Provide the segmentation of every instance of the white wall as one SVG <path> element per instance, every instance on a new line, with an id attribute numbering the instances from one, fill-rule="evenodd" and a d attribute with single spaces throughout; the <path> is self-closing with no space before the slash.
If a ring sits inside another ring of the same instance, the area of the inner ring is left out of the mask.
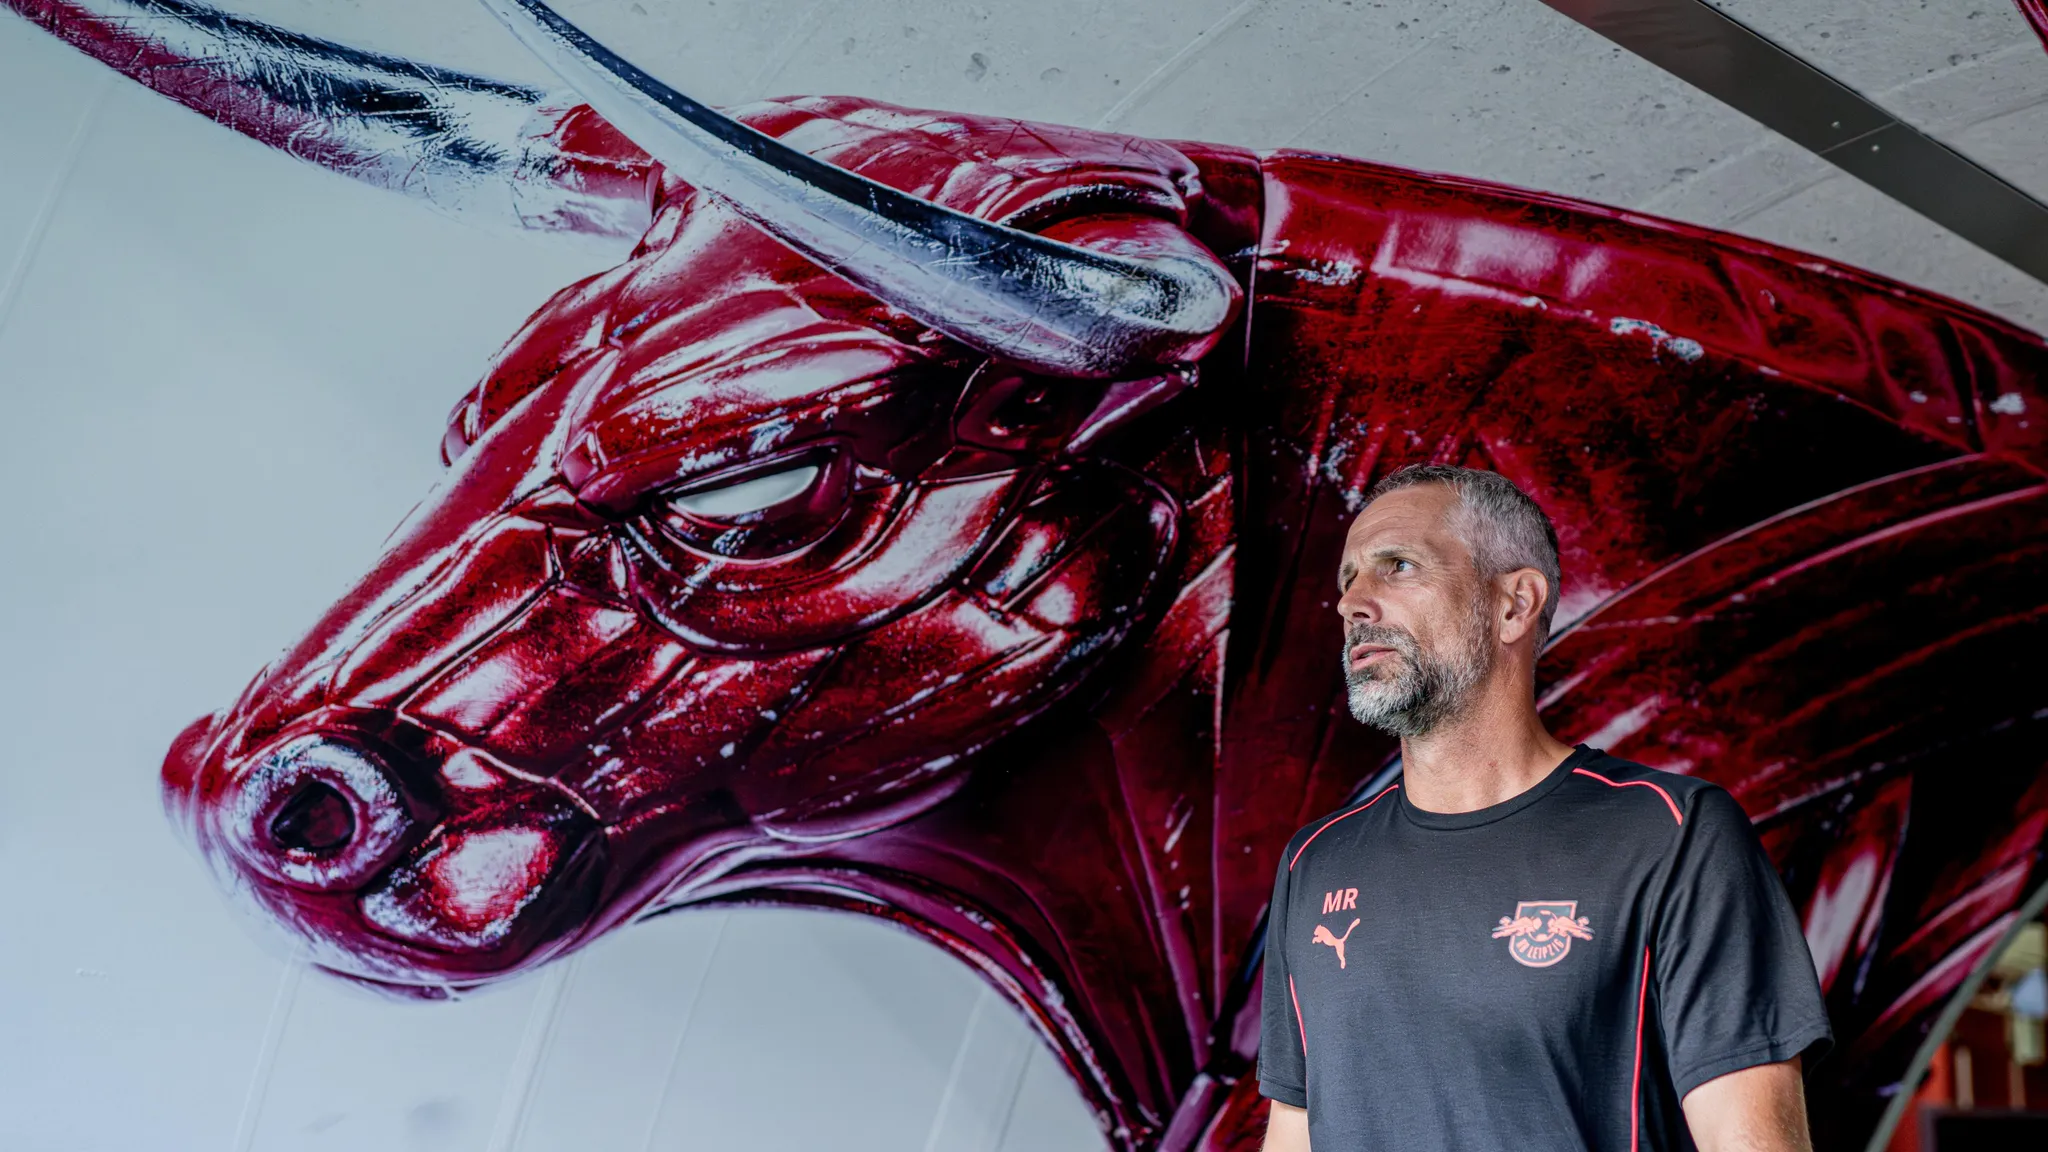
<path id="1" fill-rule="evenodd" d="M 176 729 L 229 698 L 363 569 L 386 532 L 434 481 L 442 416 L 499 343 L 548 292 L 603 261 L 569 242 L 471 232 L 411 204 L 282 159 L 108 74 L 16 20 L 0 15 L 0 730 L 0 979 L 0 1149 L 672 1150 L 682 1148 L 1082 1151 L 1101 1142 L 1053 1061 L 965 970 L 908 936 L 856 919 L 759 911 L 673 915 L 623 932 L 537 977 L 457 1005 L 388 1004 L 301 971 L 229 915 L 200 867 L 173 840 L 155 799 L 155 766 Z M 813 90 L 1257 145 L 1313 147 L 1596 198 L 1798 245 L 1956 295 L 2038 327 L 2048 324 L 2048 291 L 1531 0 L 1043 0 L 980 6 L 949 0 L 579 0 L 562 7 L 707 100 Z M 2005 0 L 1926 6 L 1915 0 L 1743 0 L 1730 8 L 2037 194 L 2048 194 L 2048 58 Z M 246 0 L 232 6 L 280 23 L 440 62 L 537 79 L 536 71 L 475 7 L 457 0 Z"/>

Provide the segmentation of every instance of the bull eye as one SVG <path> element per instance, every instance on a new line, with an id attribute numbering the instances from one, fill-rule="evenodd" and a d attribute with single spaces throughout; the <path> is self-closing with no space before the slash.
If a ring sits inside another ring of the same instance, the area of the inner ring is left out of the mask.
<path id="1" fill-rule="evenodd" d="M 1049 422 L 1061 413 L 1051 389 L 1041 382 L 1035 382 L 1018 388 L 997 407 L 990 422 L 993 429 L 999 432 L 1014 434 L 1026 433 Z"/>
<path id="2" fill-rule="evenodd" d="M 719 520 L 735 520 L 761 513 L 799 497 L 812 488 L 822 470 L 817 464 L 803 464 L 797 466 L 675 496 L 669 501 L 675 508 L 690 515 Z"/>
<path id="3" fill-rule="evenodd" d="M 765 559 L 792 551 L 816 540 L 835 525 L 847 507 L 851 463 L 846 452 L 835 445 L 817 445 L 797 454 L 758 464 L 754 468 L 662 493 L 653 507 L 654 518 L 666 536 L 702 553 L 736 559 Z"/>

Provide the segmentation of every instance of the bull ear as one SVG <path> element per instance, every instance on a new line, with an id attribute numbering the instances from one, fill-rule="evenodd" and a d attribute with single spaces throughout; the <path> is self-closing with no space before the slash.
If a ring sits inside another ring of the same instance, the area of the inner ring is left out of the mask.
<path id="1" fill-rule="evenodd" d="M 1184 367 L 1159 375 L 1139 379 L 1118 381 L 1108 386 L 1100 400 L 1068 439 L 1065 448 L 1069 453 L 1083 453 L 1098 445 L 1106 438 L 1141 418 L 1178 394 L 1194 382 L 1194 368 Z"/>
<path id="2" fill-rule="evenodd" d="M 712 192 L 778 239 L 905 313 L 980 351 L 1055 377 L 1119 378 L 1199 358 L 1230 320 L 1240 292 L 1222 264 L 1198 245 L 1157 246 L 1136 254 L 1079 247 L 969 216 L 872 181 L 798 151 L 676 91 L 614 54 L 538 0 L 480 0 L 600 114 L 682 180 Z"/>
<path id="3" fill-rule="evenodd" d="M 196 4 L 138 0 L 0 0 L 7 7 L 113 69 L 259 142 L 361 181 L 413 195 L 458 218 L 537 229 L 637 238 L 649 224 L 649 157 L 571 101 L 553 101 L 541 90 L 350 48 Z"/>

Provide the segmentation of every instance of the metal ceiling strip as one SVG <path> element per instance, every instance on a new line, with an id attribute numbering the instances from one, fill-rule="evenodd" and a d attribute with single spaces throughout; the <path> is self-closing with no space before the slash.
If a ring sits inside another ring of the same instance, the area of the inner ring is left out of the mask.
<path id="1" fill-rule="evenodd" d="M 1888 196 L 2038 280 L 2048 283 L 2048 207 L 1976 162 L 1904 122 L 1803 59 L 1700 0 L 1543 0 L 1547 5 L 1802 146 Z"/>

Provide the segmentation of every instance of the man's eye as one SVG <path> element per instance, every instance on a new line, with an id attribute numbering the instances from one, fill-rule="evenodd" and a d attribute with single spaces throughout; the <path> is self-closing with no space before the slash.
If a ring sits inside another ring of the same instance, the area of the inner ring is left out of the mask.
<path id="1" fill-rule="evenodd" d="M 783 470 L 672 497 L 669 502 L 676 509 L 691 515 L 716 519 L 731 519 L 766 510 L 803 494 L 816 482 L 821 469 L 815 464 L 803 464 Z"/>
<path id="2" fill-rule="evenodd" d="M 1404 559 L 1394 559 L 1390 561 L 1389 567 L 1392 571 L 1397 572 L 1412 570 L 1415 567 L 1411 561 Z"/>

